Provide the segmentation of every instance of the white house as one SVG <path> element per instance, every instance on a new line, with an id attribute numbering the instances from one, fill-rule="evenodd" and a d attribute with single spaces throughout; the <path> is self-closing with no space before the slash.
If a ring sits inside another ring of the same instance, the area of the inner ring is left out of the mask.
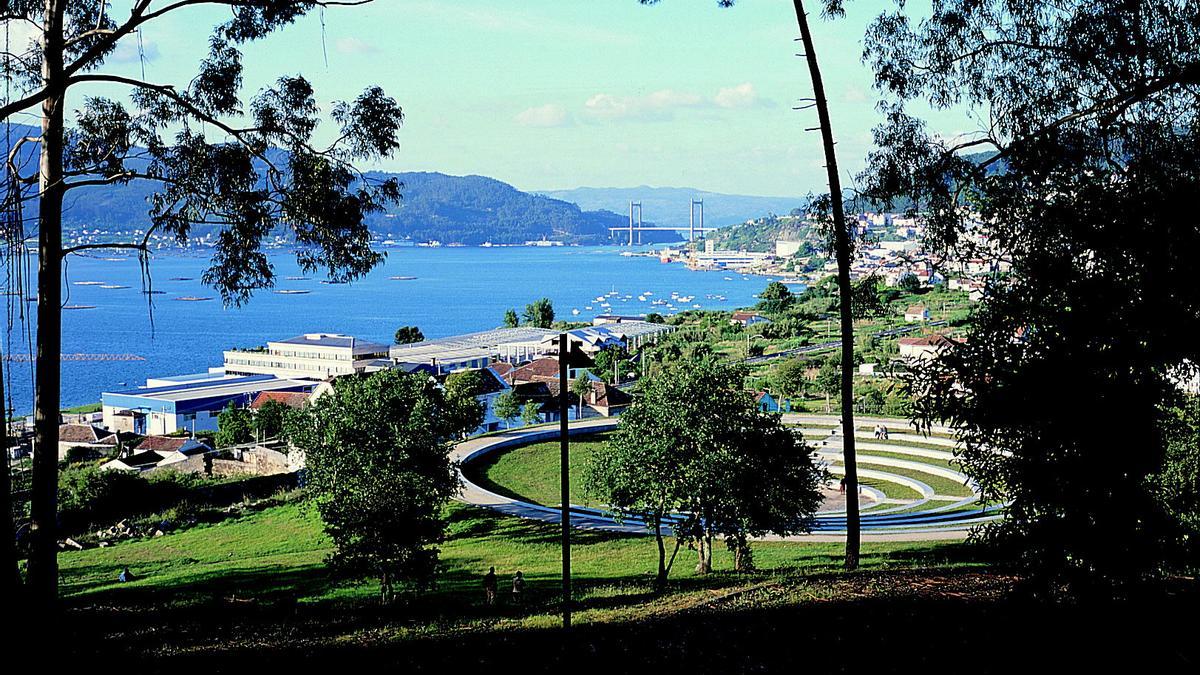
<path id="1" fill-rule="evenodd" d="M 928 308 L 922 305 L 914 305 L 907 308 L 904 315 L 905 321 L 910 323 L 919 322 L 924 322 L 929 320 L 929 312 Z"/>

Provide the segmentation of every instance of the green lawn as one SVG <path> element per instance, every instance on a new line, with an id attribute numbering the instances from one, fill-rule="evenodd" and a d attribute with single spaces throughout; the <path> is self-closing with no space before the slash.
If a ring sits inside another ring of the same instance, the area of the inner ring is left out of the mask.
<path id="1" fill-rule="evenodd" d="M 544 505 L 555 506 L 560 503 L 560 448 L 557 440 L 524 446 L 491 454 L 468 466 L 465 472 L 472 481 L 494 492 Z M 603 445 L 608 433 L 571 437 L 570 444 L 571 504 L 592 505 L 582 489 L 587 460 Z"/>
<path id="2" fill-rule="evenodd" d="M 274 507 L 217 525 L 198 527 L 162 537 L 129 541 L 109 547 L 60 553 L 64 594 L 73 607 L 86 604 L 186 607 L 224 600 L 308 604 L 371 602 L 378 589 L 373 582 L 335 582 L 323 562 L 331 548 L 312 505 L 301 502 Z M 578 622 L 634 619 L 692 595 L 772 575 L 839 571 L 841 544 L 764 542 L 754 544 L 755 561 L 763 572 L 748 576 L 723 573 L 702 577 L 692 574 L 693 553 L 682 549 L 674 569 L 671 594 L 653 598 L 648 583 L 655 566 L 655 544 L 651 537 L 577 531 L 573 536 L 572 566 L 580 608 Z M 476 621 L 480 577 L 492 565 L 505 580 L 521 569 L 529 580 L 530 611 L 507 621 L 529 626 L 554 623 L 554 596 L 560 579 L 559 532 L 557 525 L 517 519 L 458 504 L 447 506 L 447 540 L 440 546 L 442 569 L 437 589 L 421 594 L 420 606 L 443 621 Z M 961 544 L 900 543 L 864 544 L 863 566 L 869 570 L 931 565 L 975 565 L 960 558 L 964 550 Z M 717 571 L 731 569 L 732 560 L 722 545 L 714 552 Z M 121 584 L 116 577 L 125 565 L 138 577 L 134 582 Z"/>
<path id="3" fill-rule="evenodd" d="M 859 459 L 859 465 L 863 467 L 883 471 L 923 482 L 933 489 L 936 494 L 946 496 L 957 496 L 966 497 L 972 494 L 970 488 L 957 481 L 921 471 L 879 464 L 872 464 L 868 455 Z M 913 459 L 909 456 L 904 459 Z"/>

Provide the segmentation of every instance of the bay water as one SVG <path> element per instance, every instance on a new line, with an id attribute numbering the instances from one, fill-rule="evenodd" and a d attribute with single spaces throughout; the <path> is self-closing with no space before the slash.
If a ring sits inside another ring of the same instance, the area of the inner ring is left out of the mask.
<path id="1" fill-rule="evenodd" d="M 315 332 L 343 333 L 389 345 L 397 326 L 416 325 L 428 339 L 500 327 L 506 308 L 521 312 L 525 304 L 544 296 L 552 300 L 558 319 L 583 321 L 604 313 L 635 315 L 646 312 L 671 313 L 663 306 L 651 305 L 657 299 L 671 301 L 671 292 L 693 297 L 687 303 L 675 302 L 676 311 L 698 305 L 706 309 L 730 309 L 752 305 L 769 280 L 725 271 L 692 271 L 677 263 L 663 264 L 657 258 L 621 256 L 629 247 L 383 247 L 388 259 L 363 279 L 349 284 L 322 284 L 322 276 L 301 274 L 292 253 L 281 249 L 269 256 L 278 278 L 275 290 L 260 291 L 243 307 L 223 307 L 218 295 L 199 281 L 209 261 L 205 250 L 156 252 L 150 264 L 152 294 L 144 293 L 142 274 L 136 257 L 70 256 L 64 279 L 64 305 L 81 308 L 63 310 L 63 354 L 109 355 L 102 359 L 62 361 L 62 402 L 64 407 L 99 401 L 102 392 L 130 389 L 143 385 L 147 377 L 194 373 L 222 365 L 222 349 L 263 345 L 266 341 Z M 13 413 L 20 416 L 32 410 L 32 364 L 19 360 L 30 353 L 27 330 L 37 328 L 16 318 L 4 336 L 4 354 L 9 356 L 7 382 Z M 17 289 L 5 289 L 14 308 L 23 302 Z M 602 308 L 596 299 L 602 295 L 612 307 Z M 33 314 L 34 302 L 24 302 L 27 314 Z"/>

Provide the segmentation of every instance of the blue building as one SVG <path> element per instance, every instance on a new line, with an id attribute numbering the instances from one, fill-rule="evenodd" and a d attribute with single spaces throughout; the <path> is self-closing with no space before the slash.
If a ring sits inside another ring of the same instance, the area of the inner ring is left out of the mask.
<path id="1" fill-rule="evenodd" d="M 153 378 L 146 381 L 148 386 L 132 390 L 102 393 L 103 425 L 112 432 L 125 431 L 145 435 L 162 435 L 181 430 L 194 431 L 216 431 L 218 414 L 230 403 L 238 407 L 248 406 L 259 393 L 266 391 L 310 392 L 315 386 L 317 381 L 283 379 L 270 375 L 228 376 L 220 372 L 167 378 Z"/>

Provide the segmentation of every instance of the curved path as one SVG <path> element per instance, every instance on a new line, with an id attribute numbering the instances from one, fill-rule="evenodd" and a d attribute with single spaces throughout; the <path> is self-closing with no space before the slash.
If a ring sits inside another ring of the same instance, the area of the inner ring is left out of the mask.
<path id="1" fill-rule="evenodd" d="M 860 495 L 863 541 L 910 541 L 963 539 L 975 525 L 998 518 L 1000 507 L 972 507 L 978 500 L 977 490 L 965 475 L 946 467 L 902 459 L 874 456 L 860 462 L 874 468 L 860 468 L 862 478 L 899 485 L 920 494 L 919 500 L 888 499 L 880 490 L 864 487 Z M 464 440 L 454 447 L 450 458 L 464 466 L 487 454 L 509 448 L 557 439 L 560 430 L 556 424 L 514 430 Z M 487 508 L 508 515 L 554 523 L 561 522 L 559 509 L 503 496 L 473 483 L 459 471 L 462 489 L 457 499 L 468 504 Z M 945 461 L 952 457 L 953 440 L 901 432 L 892 434 L 892 440 L 906 440 L 947 447 L 943 450 L 879 443 L 861 443 L 857 446 L 869 454 L 870 450 Z M 839 504 L 816 514 L 812 533 L 787 537 L 767 536 L 765 540 L 811 541 L 845 541 L 845 506 Z M 647 534 L 647 527 L 639 520 L 627 518 L 619 523 L 602 510 L 572 506 L 571 525 L 576 528 L 642 534 Z M 805 436 L 832 474 L 840 473 L 841 441 L 839 429 L 804 428 Z M 943 496 L 912 474 L 921 473 L 955 481 L 970 488 L 971 496 Z M 616 428 L 616 418 L 596 418 L 570 422 L 570 435 L 592 434 Z M 831 416 L 785 414 L 784 422 L 797 426 L 838 424 L 838 418 Z M 898 431 L 907 425 L 892 419 L 863 418 L 855 422 L 868 425 L 880 423 Z M 827 488 L 827 494 L 836 502 L 836 491 Z"/>

